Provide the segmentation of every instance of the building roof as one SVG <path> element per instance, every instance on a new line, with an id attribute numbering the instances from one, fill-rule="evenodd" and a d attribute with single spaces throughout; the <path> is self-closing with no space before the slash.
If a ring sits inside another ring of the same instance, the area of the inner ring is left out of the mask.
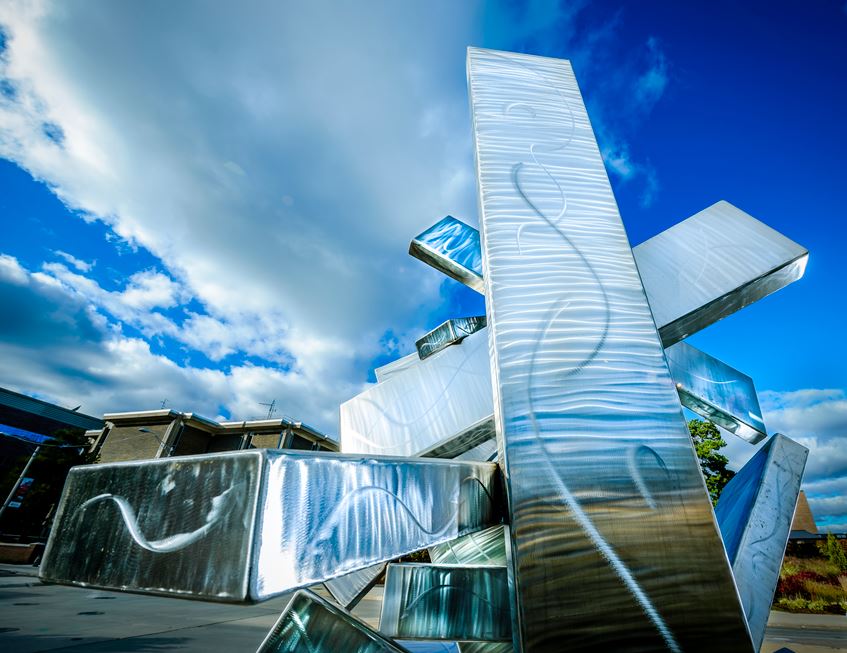
<path id="1" fill-rule="evenodd" d="M 799 494 L 791 529 L 793 531 L 804 531 L 810 534 L 818 534 L 818 529 L 814 517 L 804 491 L 802 489 Z"/>
<path id="2" fill-rule="evenodd" d="M 60 430 L 71 429 L 81 433 L 87 430 L 102 429 L 104 425 L 103 420 L 41 400 L 0 387 L 0 422 L 11 426 L 46 435 L 50 435 Z"/>

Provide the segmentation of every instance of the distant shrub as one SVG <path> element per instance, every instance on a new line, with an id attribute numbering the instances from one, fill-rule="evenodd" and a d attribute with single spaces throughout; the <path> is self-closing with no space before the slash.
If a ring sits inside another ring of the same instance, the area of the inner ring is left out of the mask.
<path id="1" fill-rule="evenodd" d="M 832 533 L 828 533 L 826 540 L 818 545 L 821 552 L 828 561 L 840 571 L 847 571 L 847 555 L 841 543 Z"/>
<path id="2" fill-rule="evenodd" d="M 822 582 L 815 580 L 806 580 L 804 586 L 806 593 L 814 600 L 819 600 L 836 603 L 842 600 L 847 600 L 847 595 L 840 585 L 834 585 L 828 582 Z"/>
<path id="3" fill-rule="evenodd" d="M 799 597 L 807 594 L 806 585 L 807 582 L 817 582 L 826 583 L 828 577 L 812 571 L 800 571 L 780 579 L 777 588 L 778 595 L 784 597 Z"/>

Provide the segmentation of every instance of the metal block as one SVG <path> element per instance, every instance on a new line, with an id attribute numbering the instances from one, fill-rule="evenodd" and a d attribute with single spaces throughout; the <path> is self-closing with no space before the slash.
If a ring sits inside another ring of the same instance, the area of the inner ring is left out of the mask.
<path id="1" fill-rule="evenodd" d="M 390 564 L 387 571 L 384 597 L 380 620 L 380 631 L 389 636 L 398 638 L 470 641 L 512 641 L 511 624 L 506 570 L 505 566 L 470 566 L 414 564 Z"/>
<path id="2" fill-rule="evenodd" d="M 649 306 L 570 64 L 565 61 L 469 48 L 468 69 L 481 209 L 483 263 L 495 416 L 509 508 L 511 566 L 517 603 L 516 646 L 526 653 L 567 650 L 752 651 L 752 645 L 730 569 Z"/>
<path id="3" fill-rule="evenodd" d="M 341 451 L 393 455 L 431 455 L 444 446 L 443 455 L 458 455 L 463 448 L 454 441 L 467 434 L 463 445 L 467 450 L 490 437 L 493 431 L 485 424 L 492 412 L 487 333 L 483 329 L 467 337 L 460 346 L 448 347 L 388 378 L 341 405 L 340 410 Z"/>
<path id="4" fill-rule="evenodd" d="M 720 201 L 643 243 L 634 250 L 639 271 L 664 344 L 669 346 L 802 277 L 808 258 L 807 250 L 726 201 Z"/>
<path id="5" fill-rule="evenodd" d="M 347 612 L 307 590 L 301 590 L 295 594 L 268 635 L 259 647 L 256 653 L 312 653 L 342 651 L 346 653 L 410 653 L 405 648 L 387 638 Z"/>
<path id="6" fill-rule="evenodd" d="M 761 415 L 761 411 L 753 382 L 751 378 L 719 360 L 684 342 L 680 342 L 665 349 L 670 371 L 684 406 L 754 445 L 768 436 Z"/>
<path id="7" fill-rule="evenodd" d="M 469 534 L 448 542 L 430 547 L 429 551 L 431 562 L 438 564 L 485 565 L 503 566 L 507 565 L 504 526 L 495 526 L 478 532 Z"/>
<path id="8" fill-rule="evenodd" d="M 486 323 L 486 316 L 477 316 L 473 317 L 453 318 L 446 321 L 428 333 L 416 342 L 416 349 L 421 360 L 426 358 L 451 345 L 460 343 L 463 339 L 485 327 Z"/>
<path id="9" fill-rule="evenodd" d="M 664 345 L 669 346 L 802 277 L 808 257 L 807 250 L 726 201 L 720 201 L 633 248 L 632 252 L 641 275 L 642 282 Z M 482 293 L 481 268 L 465 268 L 466 261 L 477 263 L 467 250 L 479 242 L 479 233 L 473 228 L 450 217 L 451 239 L 464 243 L 459 257 L 451 258 L 456 247 L 431 248 L 439 253 L 420 258 L 440 271 Z M 435 231 L 445 222 L 446 218 L 430 228 Z"/>
<path id="10" fill-rule="evenodd" d="M 482 271 L 479 232 L 451 216 L 447 216 L 412 240 L 409 253 L 439 270 L 456 280 L 479 292 L 483 292 Z"/>
<path id="11" fill-rule="evenodd" d="M 254 451 L 75 467 L 69 476 L 39 573 L 45 581 L 231 602 L 261 601 L 284 592 L 322 582 L 497 524 L 496 465 L 488 463 L 352 456 L 332 453 L 259 450 Z"/>
<path id="12" fill-rule="evenodd" d="M 383 573 L 386 567 L 385 562 L 324 582 L 324 586 L 334 599 L 346 610 L 352 610 L 374 586 Z"/>
<path id="13" fill-rule="evenodd" d="M 783 435 L 774 434 L 724 488 L 715 511 L 738 588 L 756 651 L 761 645 L 763 640 L 796 505 L 809 449 Z"/>

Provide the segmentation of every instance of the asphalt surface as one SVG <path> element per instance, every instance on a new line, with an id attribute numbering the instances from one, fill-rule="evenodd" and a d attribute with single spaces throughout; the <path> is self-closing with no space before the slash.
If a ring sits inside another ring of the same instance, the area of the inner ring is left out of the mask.
<path id="1" fill-rule="evenodd" d="M 0 564 L 0 652 L 33 653 L 37 651 L 100 652 L 135 652 L 194 651 L 206 653 L 248 653 L 255 651 L 287 603 L 288 597 L 282 597 L 254 606 L 228 605 L 43 584 L 37 579 L 34 567 Z M 831 616 L 795 615 L 773 612 L 762 653 L 775 653 L 784 649 L 797 653 L 815 653 L 847 650 L 847 617 Z M 354 614 L 376 627 L 383 590 L 377 586 L 354 610 Z"/>

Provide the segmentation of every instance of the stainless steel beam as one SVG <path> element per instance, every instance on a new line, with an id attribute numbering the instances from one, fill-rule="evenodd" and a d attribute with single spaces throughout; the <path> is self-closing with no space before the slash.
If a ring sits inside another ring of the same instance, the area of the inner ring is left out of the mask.
<path id="1" fill-rule="evenodd" d="M 451 216 L 447 216 L 412 240 L 409 251 L 411 255 L 435 267 L 454 279 L 479 292 L 483 292 L 482 270 L 479 233 Z"/>
<path id="2" fill-rule="evenodd" d="M 424 359 L 451 345 L 460 343 L 463 339 L 485 327 L 486 323 L 486 316 L 473 316 L 475 317 L 454 318 L 447 320 L 415 342 L 419 358 Z"/>
<path id="3" fill-rule="evenodd" d="M 570 64 L 565 61 L 469 48 L 468 68 L 481 212 L 483 262 L 496 425 L 510 514 L 511 552 L 517 603 L 516 645 L 526 653 L 568 650 L 752 651 L 752 645 L 730 569 L 649 306 Z"/>
<path id="4" fill-rule="evenodd" d="M 807 448 L 781 434 L 775 434 L 747 463 L 724 488 L 715 511 L 738 588 L 756 650 L 761 646 L 779 576 L 782 561 L 790 530 L 808 453 Z"/>
<path id="5" fill-rule="evenodd" d="M 353 456 L 331 453 L 259 450 L 78 467 L 69 474 L 39 574 L 46 581 L 229 602 L 260 601 L 284 592 L 323 582 L 496 524 L 496 465 L 489 463 Z"/>
<path id="6" fill-rule="evenodd" d="M 483 329 L 466 338 L 461 345 L 448 347 L 426 359 L 409 365 L 341 405 L 340 434 L 342 451 L 351 452 L 454 458 L 494 437 L 494 427 L 491 380 L 486 344 L 487 330 Z M 678 343 L 666 349 L 671 375 L 683 405 L 749 442 L 756 443 L 766 436 L 755 389 L 750 377 L 687 343 Z"/>
<path id="7" fill-rule="evenodd" d="M 751 378 L 719 360 L 684 342 L 679 342 L 665 350 L 671 374 L 680 396 L 681 403 L 694 412 L 719 425 L 735 435 L 754 445 L 768 436 L 763 421 L 756 391 Z"/>
<path id="8" fill-rule="evenodd" d="M 258 648 L 257 653 L 292 653 L 302 651 L 306 653 L 317 653 L 341 651 L 345 653 L 409 653 L 405 648 L 387 638 L 347 612 L 307 590 L 301 590 L 295 594 L 268 635 Z"/>
<path id="9" fill-rule="evenodd" d="M 485 530 L 465 535 L 452 541 L 430 547 L 429 551 L 431 562 L 438 564 L 485 565 L 505 566 L 507 562 L 506 558 L 504 526 L 495 526 Z"/>
<path id="10" fill-rule="evenodd" d="M 387 571 L 379 631 L 393 638 L 471 641 L 512 641 L 511 622 L 506 566 L 478 566 L 411 564 L 390 564 Z"/>

